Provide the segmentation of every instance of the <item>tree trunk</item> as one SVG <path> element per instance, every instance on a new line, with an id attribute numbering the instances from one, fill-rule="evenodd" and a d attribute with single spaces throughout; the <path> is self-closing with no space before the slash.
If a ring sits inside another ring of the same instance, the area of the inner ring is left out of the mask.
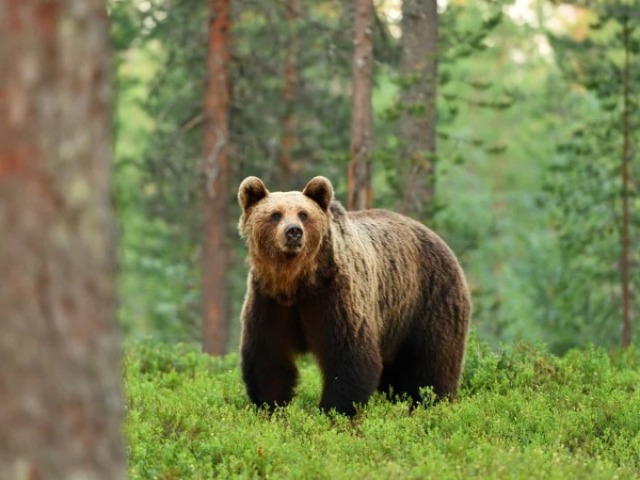
<path id="1" fill-rule="evenodd" d="M 111 69 L 106 5 L 101 0 L 5 0 L 0 3 L 0 233 L 1 286 L 0 291 L 0 472 L 2 478 L 59 479 L 63 478 L 116 479 L 125 477 L 125 455 L 122 434 L 123 401 L 120 382 L 119 338 L 115 316 L 115 226 L 111 193 Z"/>
<path id="2" fill-rule="evenodd" d="M 402 212 L 422 221 L 429 216 L 433 201 L 435 184 L 436 139 L 436 102 L 438 23 L 437 0 L 403 0 L 402 5 L 401 73 L 407 84 L 401 95 L 403 111 L 400 121 L 399 137 L 403 147 L 399 167 L 399 174 L 404 192 L 400 208 Z"/>
<path id="3" fill-rule="evenodd" d="M 629 115 L 630 87 L 630 31 L 629 20 L 625 18 L 623 28 L 623 36 L 625 52 L 625 58 L 623 74 L 623 116 L 622 120 L 623 140 L 622 163 L 622 204 L 621 275 L 623 321 L 622 334 L 622 346 L 626 349 L 631 343 L 632 332 L 631 317 L 631 303 L 630 280 L 629 274 L 630 266 L 629 221 L 629 185 L 630 181 L 629 174 L 630 136 L 631 131 Z"/>
<path id="4" fill-rule="evenodd" d="M 354 48 L 352 64 L 353 88 L 351 134 L 351 160 L 348 171 L 348 210 L 368 209 L 372 207 L 372 169 L 371 162 L 372 140 L 372 106 L 371 102 L 373 69 L 373 43 L 372 32 L 374 16 L 374 9 L 372 0 L 355 0 L 354 31 Z"/>
<path id="5" fill-rule="evenodd" d="M 228 136 L 229 84 L 228 69 L 229 57 L 230 0 L 209 0 L 209 27 L 207 65 L 208 79 L 204 105 L 205 115 L 204 137 L 205 157 L 204 206 L 204 232 L 202 252 L 203 346 L 207 353 L 218 355 L 225 353 L 228 339 L 229 309 L 227 278 L 230 262 L 230 250 L 227 239 L 229 180 Z"/>
<path id="6" fill-rule="evenodd" d="M 285 62 L 283 70 L 283 99 L 285 112 L 282 124 L 280 176 L 281 190 L 291 189 L 291 175 L 294 169 L 294 151 L 297 145 L 297 119 L 295 111 L 298 92 L 298 68 L 297 64 L 298 48 L 298 26 L 301 13 L 301 5 L 300 0 L 287 0 L 285 17 L 289 32 L 285 55 Z"/>

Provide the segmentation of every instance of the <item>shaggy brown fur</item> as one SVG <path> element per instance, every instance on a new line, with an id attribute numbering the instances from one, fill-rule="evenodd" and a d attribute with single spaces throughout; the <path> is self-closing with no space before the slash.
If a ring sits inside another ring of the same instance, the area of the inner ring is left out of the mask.
<path id="1" fill-rule="evenodd" d="M 431 386 L 438 398 L 455 398 L 462 367 L 471 308 L 468 290 L 463 273 L 456 258 L 440 237 L 423 225 L 404 216 L 385 210 L 346 212 L 340 204 L 333 201 L 333 187 L 327 178 L 315 176 L 301 192 L 269 192 L 258 177 L 249 177 L 240 184 L 238 198 L 243 211 L 239 224 L 240 235 L 247 241 L 250 270 L 242 318 L 243 326 L 241 348 L 243 378 L 250 398 L 256 405 L 285 405 L 291 400 L 297 379 L 296 355 L 310 351 L 317 359 L 323 375 L 321 408 L 351 415 L 355 413 L 355 404 L 365 403 L 376 389 L 409 395 L 416 403 L 420 398 L 419 388 Z"/>

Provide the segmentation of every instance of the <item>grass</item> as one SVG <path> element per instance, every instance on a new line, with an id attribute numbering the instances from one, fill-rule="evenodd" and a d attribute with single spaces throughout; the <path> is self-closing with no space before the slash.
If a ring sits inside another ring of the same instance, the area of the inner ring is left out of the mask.
<path id="1" fill-rule="evenodd" d="M 310 358 L 300 361 L 301 381 L 293 404 L 271 415 L 248 404 L 238 369 L 238 357 L 211 358 L 186 345 L 169 346 L 145 341 L 127 348 L 125 366 L 127 405 L 126 431 L 129 453 L 129 477 L 134 478 L 182 479 L 235 478 L 367 479 L 426 478 L 640 478 L 640 350 L 610 353 L 590 346 L 558 358 L 539 348 L 519 346 L 494 352 L 472 339 L 468 352 L 466 366 L 458 402 L 419 407 L 410 413 L 406 402 L 391 402 L 376 394 L 353 421 L 340 416 L 321 414 L 317 408 L 320 392 L 320 374 Z"/>

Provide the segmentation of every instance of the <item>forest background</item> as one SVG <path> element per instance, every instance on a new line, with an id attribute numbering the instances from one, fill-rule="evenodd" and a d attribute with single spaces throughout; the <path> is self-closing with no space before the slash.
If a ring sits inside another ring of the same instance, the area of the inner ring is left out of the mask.
<path id="1" fill-rule="evenodd" d="M 629 329 L 634 312 L 632 301 L 640 275 L 634 247 L 640 221 L 640 199 L 637 184 L 640 83 L 640 3 L 636 1 L 559 2 L 543 0 L 452 0 L 438 4 L 436 154 L 433 158 L 433 196 L 422 220 L 440 234 L 458 254 L 469 280 L 474 302 L 473 324 L 479 338 L 494 346 L 502 342 L 545 343 L 554 354 L 590 342 L 608 347 L 621 345 L 624 315 Z M 204 222 L 203 206 L 205 100 L 209 12 L 206 2 L 191 0 L 111 0 L 109 5 L 117 71 L 115 178 L 120 237 L 119 319 L 129 339 L 150 336 L 168 342 L 203 340 L 201 284 Z M 338 199 L 347 204 L 352 84 L 352 3 L 334 0 L 276 1 L 247 0 L 232 2 L 229 38 L 229 135 L 224 139 L 230 160 L 223 201 L 229 214 L 217 225 L 229 263 L 220 286 L 230 303 L 222 321 L 229 331 L 223 350 L 235 351 L 240 336 L 239 312 L 246 285 L 245 248 L 237 234 L 237 186 L 246 175 L 259 175 L 271 190 L 301 189 L 312 176 L 325 175 L 333 182 Z M 397 209 L 407 188 L 405 176 L 399 174 L 404 151 L 402 115 L 427 116 L 425 110 L 402 102 L 403 95 L 415 82 L 402 72 L 401 1 L 377 0 L 372 32 L 374 57 L 373 79 L 372 190 L 374 207 Z"/>

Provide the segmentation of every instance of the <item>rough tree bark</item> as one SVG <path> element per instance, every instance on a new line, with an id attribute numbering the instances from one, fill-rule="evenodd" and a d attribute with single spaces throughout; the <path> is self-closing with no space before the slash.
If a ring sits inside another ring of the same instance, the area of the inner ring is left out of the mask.
<path id="1" fill-rule="evenodd" d="M 399 177 L 404 191 L 400 207 L 402 212 L 423 221 L 428 217 L 434 195 L 435 182 L 436 138 L 436 108 L 438 17 L 437 0 L 403 0 L 402 4 L 401 73 L 407 84 L 401 95 L 403 110 L 400 121 L 399 137 L 403 146 L 399 163 Z"/>
<path id="2" fill-rule="evenodd" d="M 629 224 L 629 186 L 630 180 L 629 171 L 630 137 L 631 131 L 629 114 L 630 92 L 630 48 L 630 29 L 629 20 L 625 19 L 623 26 L 623 38 L 625 51 L 623 77 L 623 113 L 622 118 L 623 142 L 621 178 L 622 182 L 622 227 L 621 250 L 621 277 L 623 322 L 622 331 L 622 345 L 625 349 L 631 344 L 632 332 L 630 275 L 629 277 L 630 263 Z"/>
<path id="3" fill-rule="evenodd" d="M 110 185 L 111 157 L 111 97 L 109 40 L 105 2 L 98 0 L 3 0 L 0 4 L 0 256 L 2 284 L 0 290 L 0 478 L 93 478 L 116 479 L 125 477 L 125 454 L 121 429 L 123 410 L 119 364 L 119 339 L 115 317 L 115 226 Z"/>
<path id="4" fill-rule="evenodd" d="M 298 26 L 302 8 L 300 0 L 287 0 L 285 17 L 289 30 L 288 41 L 286 46 L 285 59 L 283 70 L 283 101 L 285 110 L 282 125 L 280 173 L 280 182 L 282 190 L 291 189 L 291 175 L 295 168 L 294 151 L 297 145 L 297 129 L 296 102 L 298 94 L 298 66 L 297 62 L 298 52 Z"/>
<path id="5" fill-rule="evenodd" d="M 207 68 L 208 78 L 205 96 L 204 153 L 205 157 L 204 206 L 202 260 L 202 283 L 203 321 L 202 325 L 203 347 L 208 354 L 219 355 L 225 353 L 228 339 L 229 305 L 227 278 L 230 262 L 230 250 L 227 239 L 229 183 L 228 128 L 229 94 L 229 79 L 228 72 L 229 58 L 230 0 L 209 0 L 209 18 Z"/>
<path id="6" fill-rule="evenodd" d="M 352 99 L 351 144 L 351 159 L 348 171 L 348 210 L 368 209 L 372 207 L 372 167 L 371 163 L 372 141 L 372 106 L 371 102 L 373 69 L 373 42 L 372 33 L 374 17 L 374 8 L 372 0 L 355 0 L 354 30 L 353 34 L 354 46 L 352 65 L 353 88 Z"/>

